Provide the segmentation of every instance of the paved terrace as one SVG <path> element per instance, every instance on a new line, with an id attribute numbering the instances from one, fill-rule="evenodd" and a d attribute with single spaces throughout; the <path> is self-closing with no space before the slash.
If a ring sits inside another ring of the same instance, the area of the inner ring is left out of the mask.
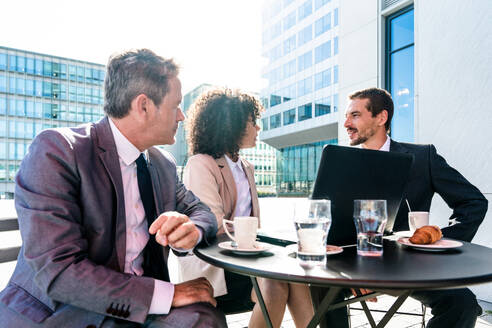
<path id="1" fill-rule="evenodd" d="M 0 258 L 12 258 L 12 252 L 15 252 L 22 242 L 19 231 L 17 229 L 17 225 L 8 219 L 17 216 L 13 207 L 13 201 L 6 201 L 0 201 Z M 294 199 L 260 199 L 260 205 L 263 219 L 262 224 L 263 228 L 274 227 L 277 229 L 282 226 L 282 222 L 291 221 L 288 212 Z M 421 327 L 422 317 L 414 315 L 402 315 L 396 314 L 391 320 L 386 327 L 391 328 L 414 328 Z M 483 315 L 479 318 L 475 327 L 479 328 L 492 327 L 492 303 L 478 300 L 484 311 Z M 15 267 L 16 260 L 11 260 L 7 262 L 0 261 L 0 289 L 4 288 Z M 240 328 L 247 327 L 251 313 L 247 312 L 239 314 L 227 316 L 227 321 L 230 328 Z M 351 328 L 369 328 L 370 326 L 363 312 L 358 310 L 351 310 Z M 371 309 L 387 310 L 396 298 L 389 296 L 380 296 L 377 303 L 367 303 Z M 422 313 L 420 303 L 410 298 L 405 301 L 399 311 L 420 314 Z M 287 309 L 282 326 L 284 328 L 293 328 L 295 325 Z M 384 314 L 374 312 L 373 315 L 376 321 L 380 320 Z M 428 308 L 425 318 L 426 322 L 432 317 Z M 278 213 L 281 208 L 287 213 L 283 216 Z M 354 307 L 360 307 L 355 304 Z"/>

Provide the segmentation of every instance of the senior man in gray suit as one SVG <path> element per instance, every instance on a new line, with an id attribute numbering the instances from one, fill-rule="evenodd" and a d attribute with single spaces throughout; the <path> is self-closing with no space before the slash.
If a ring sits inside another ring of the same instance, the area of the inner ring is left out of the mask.
<path id="1" fill-rule="evenodd" d="M 178 181 L 174 161 L 168 154 L 157 149 L 153 145 L 172 144 L 178 123 L 185 118 L 179 106 L 182 98 L 177 66 L 174 62 L 158 56 L 149 50 L 142 49 L 119 54 L 110 58 L 105 83 L 105 118 L 98 122 L 77 127 L 45 130 L 36 137 L 21 165 L 16 181 L 15 201 L 23 243 L 14 273 L 5 289 L 0 292 L 0 327 L 133 327 L 141 324 L 145 327 L 226 327 L 225 316 L 216 309 L 211 285 L 203 278 L 175 285 L 169 283 L 167 260 L 169 246 L 179 252 L 189 251 L 199 243 L 207 243 L 217 232 L 216 220 L 208 208 Z"/>

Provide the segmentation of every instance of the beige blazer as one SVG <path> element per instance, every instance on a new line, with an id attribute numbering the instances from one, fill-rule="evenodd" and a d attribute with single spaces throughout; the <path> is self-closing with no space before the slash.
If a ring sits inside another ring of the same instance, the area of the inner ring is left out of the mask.
<path id="1" fill-rule="evenodd" d="M 202 154 L 198 154 L 190 157 L 184 170 L 183 181 L 186 187 L 190 190 L 204 203 L 209 206 L 217 219 L 218 229 L 217 234 L 224 234 L 223 219 L 233 219 L 237 198 L 237 193 L 234 179 L 231 171 L 224 156 L 216 159 L 209 155 Z M 179 281 L 185 281 L 200 277 L 206 277 L 211 283 L 214 288 L 214 295 L 215 297 L 227 294 L 227 290 L 225 282 L 224 270 L 213 266 L 193 256 L 187 256 L 185 257 L 178 257 L 178 261 L 180 269 Z M 260 218 L 258 196 L 254 178 L 254 168 L 252 164 L 241 158 L 241 163 L 248 180 L 251 192 L 252 206 L 252 211 L 251 215 Z"/>

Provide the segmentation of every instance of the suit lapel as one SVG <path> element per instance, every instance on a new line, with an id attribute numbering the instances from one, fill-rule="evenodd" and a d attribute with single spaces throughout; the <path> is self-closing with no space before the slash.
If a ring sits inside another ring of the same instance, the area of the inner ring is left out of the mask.
<path id="1" fill-rule="evenodd" d="M 408 150 L 401 144 L 397 142 L 392 139 L 390 139 L 390 152 L 408 153 Z"/>
<path id="2" fill-rule="evenodd" d="M 237 201 L 237 192 L 234 178 L 233 177 L 232 172 L 225 158 L 225 156 L 223 156 L 215 160 L 219 168 L 223 178 L 224 182 L 229 194 L 231 197 L 232 202 L 231 211 L 232 209 L 231 219 L 234 218 L 234 214 Z"/>
<path id="3" fill-rule="evenodd" d="M 124 271 L 126 248 L 126 219 L 123 186 L 121 172 L 116 147 L 107 116 L 95 124 L 95 128 L 97 136 L 96 142 L 101 151 L 99 156 L 113 184 L 116 195 L 116 220 L 115 235 L 116 253 L 119 267 L 121 272 Z M 111 220 L 107 222 L 111 225 Z"/>

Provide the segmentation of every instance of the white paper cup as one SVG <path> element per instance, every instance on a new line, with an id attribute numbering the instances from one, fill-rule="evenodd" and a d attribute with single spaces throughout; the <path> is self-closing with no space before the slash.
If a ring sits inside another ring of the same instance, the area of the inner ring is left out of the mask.
<path id="1" fill-rule="evenodd" d="M 409 212 L 408 214 L 409 226 L 410 230 L 412 233 L 417 229 L 421 227 L 429 224 L 429 212 L 419 211 L 415 211 L 413 212 Z"/>

